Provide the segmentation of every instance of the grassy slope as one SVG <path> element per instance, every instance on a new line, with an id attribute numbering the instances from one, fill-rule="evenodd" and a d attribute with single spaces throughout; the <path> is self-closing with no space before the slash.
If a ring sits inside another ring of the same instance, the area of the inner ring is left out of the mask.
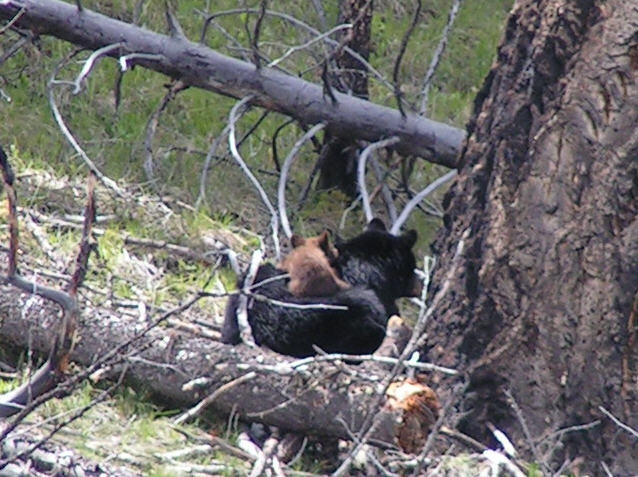
<path id="1" fill-rule="evenodd" d="M 106 194 L 97 202 L 101 213 L 118 212 L 100 243 L 100 264 L 88 280 L 97 289 L 108 283 L 115 299 L 142 299 L 157 306 L 173 302 L 207 283 L 210 288 L 221 289 L 232 280 L 227 274 L 216 274 L 211 282 L 207 268 L 180 260 L 173 260 L 164 252 L 155 252 L 154 261 L 161 275 L 149 275 L 142 264 L 150 252 L 122 248 L 122 233 L 192 245 L 197 237 L 227 229 L 231 225 L 242 226 L 263 234 L 268 222 L 263 206 L 230 159 L 218 158 L 210 174 L 204 213 L 184 212 L 167 226 L 159 210 L 118 204 Z M 75 195 L 60 197 L 54 186 L 58 178 L 69 178 L 80 188 L 85 169 L 54 123 L 47 99 L 46 85 L 55 65 L 74 47 L 44 36 L 39 48 L 27 47 L 0 67 L 0 86 L 13 100 L 0 103 L 0 140 L 5 147 L 12 144 L 17 170 L 26 176 L 48 174 L 46 180 L 25 189 L 19 205 L 54 212 L 80 212 L 82 204 Z M 126 184 L 140 183 L 150 192 L 143 173 L 145 127 L 165 92 L 166 78 L 139 68 L 124 75 L 120 108 L 114 108 L 115 61 L 105 59 L 92 74 L 83 93 L 73 98 L 64 87 L 56 89 L 58 103 L 73 132 L 90 156 L 106 174 Z M 463 3 L 430 95 L 429 111 L 432 118 L 462 127 L 469 116 L 472 100 L 491 63 L 511 0 L 493 0 Z M 224 127 L 233 100 L 193 89 L 180 93 L 162 115 L 153 144 L 157 162 L 160 190 L 191 205 L 197 196 L 203 158 L 213 140 Z M 131 449 L 136 456 L 131 465 L 150 475 L 173 475 L 154 453 L 184 445 L 183 436 L 173 431 L 157 409 L 144 403 L 130 391 L 126 390 L 71 426 L 65 437 L 97 459 L 110 454 L 116 462 L 127 462 L 122 456 Z M 412 37 L 401 67 L 401 86 L 408 100 L 418 103 L 421 82 L 444 26 L 451 1 L 437 0 L 426 3 L 428 9 Z M 373 65 L 390 79 L 394 60 L 413 7 L 394 0 L 375 1 Z M 287 119 L 272 113 L 242 148 L 242 152 L 272 195 L 276 180 L 270 146 L 271 133 Z M 346 203 L 339 193 L 314 194 L 294 218 L 296 229 L 309 234 L 326 225 L 336 228 Z M 274 59 L 288 46 L 307 40 L 283 22 L 270 19 L 263 27 L 264 50 Z M 193 10 L 205 9 L 206 1 L 180 1 L 177 15 L 190 38 L 197 38 L 201 19 Z M 131 18 L 133 0 L 114 2 L 83 2 L 85 6 L 126 20 Z M 47 238 L 62 257 L 68 255 L 77 241 L 77 233 L 46 228 Z M 318 19 L 306 2 L 284 1 L 271 6 L 319 27 Z M 308 149 L 295 166 L 288 197 L 297 197 L 314 159 Z M 88 384 L 81 392 L 49 407 L 33 420 L 79 406 L 78 400 L 87 400 L 97 392 Z M 165 30 L 161 2 L 145 2 L 140 23 L 159 31 Z M 415 212 L 408 226 L 419 229 L 423 251 L 439 221 Z M 245 45 L 247 36 L 242 24 L 255 18 L 237 15 L 222 18 L 219 23 Z M 23 233 L 24 247 L 34 262 L 30 266 L 56 270 L 31 237 Z M 418 160 L 414 174 L 415 189 L 425 185 L 441 171 Z M 296 53 L 284 66 L 297 74 L 317 63 L 310 54 Z M 209 46 L 237 56 L 238 50 L 219 31 L 209 31 Z M 297 126 L 289 126 L 278 138 L 281 157 L 300 135 Z M 382 84 L 371 82 L 372 100 L 392 106 L 395 98 Z M 79 52 L 58 77 L 74 79 L 88 53 Z M 359 211 L 349 214 L 345 234 L 360 227 Z M 255 240 L 244 234 L 235 242 L 240 250 L 250 250 Z M 262 113 L 253 110 L 240 124 L 244 132 Z M 329 25 L 335 24 L 336 1 L 325 6 Z M 236 1 L 214 1 L 216 11 L 236 7 Z M 15 38 L 5 35 L 0 38 L 0 56 Z M 303 77 L 317 82 L 317 70 L 309 70 Z M 207 456 L 197 461 L 206 464 Z"/>

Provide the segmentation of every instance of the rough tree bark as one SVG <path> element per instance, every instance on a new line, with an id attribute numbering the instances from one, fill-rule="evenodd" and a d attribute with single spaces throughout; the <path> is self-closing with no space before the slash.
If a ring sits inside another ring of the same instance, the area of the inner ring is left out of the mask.
<path id="1" fill-rule="evenodd" d="M 520 0 L 511 15 L 497 61 L 478 96 L 462 156 L 460 177 L 446 198 L 445 226 L 439 233 L 435 247 L 441 258 L 433 281 L 440 284 L 462 232 L 471 229 L 462 266 L 429 331 L 429 358 L 468 371 L 470 379 L 469 415 L 464 422 L 464 431 L 487 440 L 487 421 L 506 431 L 521 449 L 530 444 L 506 394 L 509 390 L 522 411 L 532 438 L 539 439 L 560 428 L 600 420 L 592 429 L 567 434 L 562 448 L 553 449 L 555 462 L 583 457 L 587 468 L 601 475 L 603 460 L 617 476 L 638 473 L 636 437 L 620 429 L 599 409 L 599 405 L 638 430 L 636 314 L 638 306 L 638 14 L 636 3 L 620 0 Z"/>
<path id="2" fill-rule="evenodd" d="M 186 84 L 237 98 L 254 97 L 253 104 L 288 115 L 305 124 L 327 123 L 327 129 L 344 135 L 372 141 L 395 135 L 402 139 L 395 147 L 400 153 L 419 156 L 448 167 L 454 167 L 464 133 L 460 129 L 413 115 L 403 118 L 398 111 L 351 96 L 335 92 L 336 102 L 325 96 L 322 87 L 266 67 L 258 69 L 252 64 L 224 56 L 200 44 L 190 42 L 184 37 L 162 35 L 94 12 L 85 8 L 78 12 L 77 6 L 56 0 L 8 0 L 0 3 L 0 19 L 10 20 L 14 18 L 13 26 L 30 29 L 41 35 L 50 35 L 93 50 L 122 42 L 122 48 L 110 51 L 106 55 L 117 58 L 134 52 L 157 56 L 152 59 L 133 58 L 130 62 L 181 80 Z"/>
<path id="3" fill-rule="evenodd" d="M 325 189 L 337 187 L 351 197 L 355 196 L 357 192 L 357 176 L 356 172 L 357 152 L 358 145 L 356 140 L 346 135 L 335 135 L 327 132 L 324 137 L 323 149 L 321 153 L 321 166 L 318 187 Z M 341 41 L 359 54 L 364 60 L 369 60 L 373 9 L 373 0 L 339 0 L 339 24 L 349 23 L 353 25 L 352 29 L 341 33 Z M 363 99 L 368 99 L 368 78 L 366 68 L 343 48 L 337 52 L 335 60 L 339 70 L 326 79 L 331 82 L 330 86 L 341 92 L 347 93 Z"/>

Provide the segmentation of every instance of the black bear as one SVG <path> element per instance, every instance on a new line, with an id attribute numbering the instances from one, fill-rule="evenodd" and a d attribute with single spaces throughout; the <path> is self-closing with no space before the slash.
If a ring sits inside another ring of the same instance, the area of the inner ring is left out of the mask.
<path id="1" fill-rule="evenodd" d="M 288 289 L 295 297 L 318 296 L 330 296 L 341 290 L 349 289 L 350 285 L 344 282 L 337 274 L 332 264 L 337 260 L 338 252 L 330 245 L 328 231 L 323 231 L 319 236 L 306 238 L 294 234 L 291 238 L 293 249 L 280 263 L 277 268 L 290 274 Z"/>
<path id="2" fill-rule="evenodd" d="M 384 340 L 388 318 L 397 312 L 395 301 L 398 297 L 418 295 L 418 280 L 414 272 L 416 263 L 412 249 L 417 237 L 415 230 L 399 236 L 391 235 L 380 220 L 374 218 L 361 234 L 345 242 L 336 242 L 338 256 L 334 264 L 341 277 L 353 287 L 327 297 L 295 297 L 289 291 L 285 280 L 272 279 L 284 273 L 271 264 L 266 264 L 259 267 L 254 283 L 259 285 L 252 291 L 261 296 L 249 298 L 248 319 L 256 344 L 267 347 L 279 353 L 299 357 L 317 354 L 312 345 L 333 353 L 362 354 L 373 353 Z M 236 315 L 238 295 L 234 295 L 228 300 L 221 340 L 229 345 L 241 342 Z M 261 297 L 296 305 L 322 304 L 343 306 L 347 309 L 330 309 L 291 307 L 265 300 Z"/>

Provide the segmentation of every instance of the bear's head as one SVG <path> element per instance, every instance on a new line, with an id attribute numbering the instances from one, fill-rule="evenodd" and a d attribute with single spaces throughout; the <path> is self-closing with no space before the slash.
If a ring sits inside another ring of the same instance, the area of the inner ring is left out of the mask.
<path id="1" fill-rule="evenodd" d="M 315 237 L 309 237 L 305 238 L 294 234 L 291 237 L 291 244 L 293 248 L 298 248 L 304 246 L 321 249 L 330 263 L 333 264 L 336 260 L 338 256 L 338 251 L 330 242 L 330 234 L 328 230 L 324 230 L 322 233 Z"/>
<path id="2" fill-rule="evenodd" d="M 367 226 L 364 232 L 353 238 L 344 242 L 337 242 L 336 245 L 339 255 L 336 261 L 336 266 L 340 271 L 344 280 L 353 285 L 362 286 L 373 289 L 385 305 L 394 307 L 394 302 L 397 298 L 407 296 L 418 296 L 420 292 L 420 281 L 415 273 L 416 261 L 412 249 L 417 239 L 417 231 L 411 230 L 397 236 L 389 233 L 381 220 L 375 218 Z"/>

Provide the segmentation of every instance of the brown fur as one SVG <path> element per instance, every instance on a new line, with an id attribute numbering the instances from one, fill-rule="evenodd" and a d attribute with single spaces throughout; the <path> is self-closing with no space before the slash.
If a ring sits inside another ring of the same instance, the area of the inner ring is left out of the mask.
<path id="1" fill-rule="evenodd" d="M 290 274 L 289 290 L 295 297 L 314 296 L 329 296 L 351 287 L 342 280 L 332 266 L 338 255 L 337 250 L 330 244 L 328 232 L 324 231 L 317 237 L 304 238 L 296 235 L 291 236 L 291 242 L 294 248 L 282 261 L 277 267 Z"/>

